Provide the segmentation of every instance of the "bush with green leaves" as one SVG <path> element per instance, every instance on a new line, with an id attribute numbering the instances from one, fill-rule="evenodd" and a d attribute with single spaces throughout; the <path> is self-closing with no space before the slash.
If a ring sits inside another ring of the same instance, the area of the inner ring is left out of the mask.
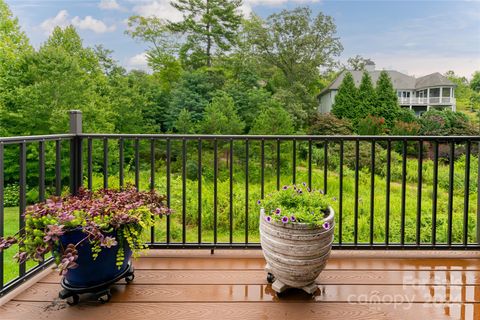
<path id="1" fill-rule="evenodd" d="M 9 207 L 18 206 L 19 202 L 19 186 L 16 184 L 12 185 L 8 185 L 4 187 L 4 205 L 5 207 Z"/>
<path id="2" fill-rule="evenodd" d="M 421 126 L 420 133 L 423 135 L 435 136 L 454 135 L 475 135 L 477 132 L 466 115 L 460 112 L 455 112 L 447 109 L 443 110 L 438 110 L 432 109 L 422 114 L 420 121 Z"/>
<path id="3" fill-rule="evenodd" d="M 386 122 L 384 118 L 382 117 L 378 117 L 370 115 L 365 118 L 360 120 L 358 123 L 357 129 L 357 133 L 361 135 L 381 135 L 385 134 L 386 130 Z"/>
<path id="4" fill-rule="evenodd" d="M 352 125 L 350 121 L 345 118 L 341 119 L 336 117 L 333 113 L 316 113 L 310 121 L 310 125 L 307 131 L 308 134 L 313 135 L 350 135 L 353 133 L 352 129 Z"/>

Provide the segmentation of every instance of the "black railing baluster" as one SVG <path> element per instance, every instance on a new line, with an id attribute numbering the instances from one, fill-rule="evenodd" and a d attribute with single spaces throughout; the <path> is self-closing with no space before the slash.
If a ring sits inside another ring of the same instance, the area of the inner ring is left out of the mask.
<path id="1" fill-rule="evenodd" d="M 470 185 L 470 169 L 471 143 L 469 139 L 465 145 L 465 168 L 464 191 L 464 204 L 463 227 L 463 245 L 466 247 L 468 243 L 468 221 L 469 207 Z"/>
<path id="2" fill-rule="evenodd" d="M 0 237 L 5 237 L 5 231 L 4 224 L 5 226 L 4 207 L 4 182 L 5 184 L 4 175 L 4 146 L 3 142 L 0 142 Z M 0 253 L 0 292 L 4 286 L 4 255 L 3 250 Z"/>
<path id="3" fill-rule="evenodd" d="M 433 161 L 434 165 L 433 170 L 433 180 L 432 203 L 432 245 L 435 246 L 436 244 L 436 234 L 437 212 L 437 207 L 438 185 L 438 154 L 439 148 L 438 141 L 434 141 L 434 157 Z"/>
<path id="4" fill-rule="evenodd" d="M 452 239 L 453 207 L 453 202 L 454 180 L 454 162 L 455 154 L 454 156 L 455 148 L 455 142 L 450 142 L 449 147 L 449 177 L 448 200 L 448 222 L 447 241 L 449 248 L 452 244 Z"/>
<path id="5" fill-rule="evenodd" d="M 139 162 L 139 140 L 140 139 L 136 138 L 134 144 L 134 152 L 135 170 L 135 185 L 137 192 L 140 188 L 139 165 L 140 165 Z"/>
<path id="6" fill-rule="evenodd" d="M 407 143 L 404 139 L 402 142 L 402 162 L 401 197 L 401 212 L 400 235 L 400 243 L 402 247 L 404 246 L 405 242 L 405 232 L 406 198 L 406 186 L 407 164 Z"/>
<path id="7" fill-rule="evenodd" d="M 108 140 L 109 139 L 105 138 L 103 140 L 103 188 L 106 189 L 108 188 L 108 148 Z"/>
<path id="8" fill-rule="evenodd" d="M 292 158 L 292 184 L 295 185 L 296 183 L 296 141 L 297 140 L 293 139 L 292 144 L 293 144 L 292 149 L 293 147 Z"/>
<path id="9" fill-rule="evenodd" d="M 245 244 L 249 244 L 249 236 L 248 238 L 249 230 L 249 141 L 247 138 L 245 141 Z"/>
<path id="10" fill-rule="evenodd" d="M 385 203 L 386 207 L 385 212 L 385 245 L 387 246 L 389 245 L 390 225 L 390 193 L 391 185 L 390 187 L 391 179 L 391 140 L 387 140 L 387 144 L 386 177 L 386 198 Z"/>
<path id="11" fill-rule="evenodd" d="M 202 141 L 200 138 L 198 141 L 198 167 L 197 171 L 198 177 L 197 175 L 198 185 L 198 221 L 197 220 L 198 226 L 198 243 L 200 244 L 202 241 Z"/>
<path id="12" fill-rule="evenodd" d="M 151 138 L 150 143 L 150 182 L 149 187 L 150 191 L 154 191 L 155 189 L 155 140 Z M 153 225 L 150 230 L 150 243 L 155 243 L 155 228 Z M 154 220 L 154 215 L 152 215 L 152 220 Z"/>
<path id="13" fill-rule="evenodd" d="M 417 175 L 418 179 L 417 192 L 417 204 L 416 237 L 416 245 L 420 247 L 421 239 L 421 231 L 422 199 L 422 195 L 423 173 L 423 141 L 420 139 L 418 147 L 418 168 Z"/>
<path id="14" fill-rule="evenodd" d="M 121 138 L 119 140 L 119 188 L 122 189 L 124 188 L 124 163 L 125 159 L 124 154 L 124 140 L 125 139 Z"/>
<path id="15" fill-rule="evenodd" d="M 308 144 L 308 188 L 312 189 L 312 152 L 313 154 L 312 145 L 312 141 L 313 140 L 309 139 Z"/>
<path id="16" fill-rule="evenodd" d="M 357 246 L 358 242 L 358 223 L 359 201 L 359 143 L 360 145 L 359 139 L 355 140 L 355 185 L 354 206 L 354 245 Z"/>
<path id="17" fill-rule="evenodd" d="M 218 199 L 217 195 L 218 189 L 217 177 L 218 171 L 218 142 L 215 138 L 214 143 L 214 178 L 213 176 L 214 184 L 214 193 L 213 216 L 214 221 L 213 222 L 213 228 L 214 244 L 216 244 L 218 240 L 217 237 L 217 203 Z"/>
<path id="18" fill-rule="evenodd" d="M 339 245 L 342 245 L 342 241 L 343 221 L 343 172 L 344 150 L 344 141 L 342 140 L 340 141 L 339 162 L 339 197 L 338 201 L 339 201 L 338 223 L 338 233 L 339 231 L 338 241 Z"/>
<path id="19" fill-rule="evenodd" d="M 27 158 L 26 149 L 26 143 L 20 143 L 19 166 L 19 234 L 22 238 L 25 233 L 25 220 L 24 215 L 26 207 L 26 156 Z M 19 276 L 22 277 L 25 275 L 26 270 L 26 266 L 25 262 L 19 263 Z"/>
<path id="20" fill-rule="evenodd" d="M 265 170 L 265 142 L 263 138 L 262 137 L 261 144 L 261 199 L 264 199 L 264 188 Z"/>
<path id="21" fill-rule="evenodd" d="M 323 184 L 323 188 L 324 194 L 327 194 L 328 190 L 328 142 L 326 139 L 324 142 L 324 161 Z"/>
<path id="22" fill-rule="evenodd" d="M 92 155 L 93 151 L 92 150 L 93 148 L 92 143 L 93 145 L 93 141 L 90 137 L 87 141 L 87 179 L 88 189 L 91 190 L 92 190 L 93 177 L 93 162 Z"/>
<path id="23" fill-rule="evenodd" d="M 374 210 L 375 196 L 374 192 L 375 182 L 375 140 L 372 140 L 371 145 L 371 164 L 370 171 L 371 169 L 370 190 L 370 245 L 373 246 L 374 238 Z"/>
<path id="24" fill-rule="evenodd" d="M 61 140 L 56 140 L 55 143 L 56 154 L 55 167 L 55 194 L 56 196 L 60 196 L 62 191 L 60 190 L 62 189 L 61 182 L 62 177 L 61 166 L 62 166 L 61 161 Z"/>
<path id="25" fill-rule="evenodd" d="M 41 202 L 45 201 L 45 142 L 40 140 L 39 145 L 39 177 L 38 181 L 39 185 L 39 201 Z"/>
<path id="26" fill-rule="evenodd" d="M 182 142 L 182 243 L 185 244 L 186 242 L 186 159 L 187 155 L 186 153 L 187 143 L 186 139 L 183 139 Z"/>
<path id="27" fill-rule="evenodd" d="M 167 207 L 170 207 L 171 203 L 171 143 L 170 139 L 167 138 L 166 143 L 166 195 Z M 167 215 L 166 222 L 166 243 L 169 244 L 170 242 L 170 230 L 171 226 L 170 215 Z"/>
<path id="28" fill-rule="evenodd" d="M 280 160 L 280 139 L 277 139 L 277 160 L 276 162 L 277 166 L 276 170 L 277 178 L 277 190 L 280 190 Z"/>
<path id="29" fill-rule="evenodd" d="M 229 197 L 229 241 L 231 245 L 233 242 L 233 139 L 230 139 L 230 143 L 229 156 L 230 160 L 229 175 L 229 188 L 230 192 Z"/>

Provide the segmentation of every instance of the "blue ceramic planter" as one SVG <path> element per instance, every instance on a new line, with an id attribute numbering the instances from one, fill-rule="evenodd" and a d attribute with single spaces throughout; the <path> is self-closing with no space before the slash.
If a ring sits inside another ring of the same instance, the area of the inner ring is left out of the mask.
<path id="1" fill-rule="evenodd" d="M 84 288 L 96 286 L 110 281 L 114 279 L 124 272 L 128 267 L 128 263 L 133 253 L 126 243 L 123 245 L 124 257 L 123 265 L 119 268 L 116 265 L 116 256 L 119 249 L 119 245 L 109 248 L 103 247 L 97 258 L 93 261 L 91 247 L 89 241 L 84 241 L 77 247 L 78 253 L 78 258 L 76 262 L 79 266 L 75 269 L 69 269 L 65 277 L 66 283 L 72 287 Z M 59 238 L 64 248 L 69 244 L 76 244 L 85 238 L 85 234 L 79 229 L 67 232 Z"/>

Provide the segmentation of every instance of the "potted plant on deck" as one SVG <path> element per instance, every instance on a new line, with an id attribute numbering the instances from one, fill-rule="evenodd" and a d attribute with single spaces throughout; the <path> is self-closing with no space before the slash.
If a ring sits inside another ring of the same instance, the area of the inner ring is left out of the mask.
<path id="1" fill-rule="evenodd" d="M 324 268 L 330 253 L 334 236 L 334 211 L 329 205 L 329 201 L 321 190 L 310 190 L 304 182 L 301 186 L 285 186 L 280 190 L 267 195 L 264 200 L 260 200 L 256 203 L 261 206 L 260 217 L 260 236 L 262 250 L 267 263 L 266 270 L 268 274 L 267 279 L 272 285 L 273 290 L 280 293 L 290 287 L 302 289 L 310 294 L 316 292 L 318 287 L 315 280 Z"/>
<path id="2" fill-rule="evenodd" d="M 18 262 L 25 262 L 26 260 L 43 261 L 48 253 L 52 253 L 59 270 L 63 276 L 61 298 L 67 298 L 69 303 L 76 304 L 79 300 L 79 294 L 88 292 L 95 293 L 100 301 L 104 302 L 110 299 L 109 285 L 122 278 L 132 282 L 134 276 L 130 258 L 137 255 L 145 246 L 141 235 L 153 225 L 155 216 L 163 216 L 171 212 L 164 204 L 165 197 L 152 192 L 140 192 L 131 186 L 124 190 L 101 190 L 94 192 L 81 189 L 77 195 L 62 198 L 53 197 L 44 202 L 28 207 L 25 213 L 25 228 L 16 235 L 0 239 L 0 252 L 18 242 L 19 251 L 15 256 Z"/>

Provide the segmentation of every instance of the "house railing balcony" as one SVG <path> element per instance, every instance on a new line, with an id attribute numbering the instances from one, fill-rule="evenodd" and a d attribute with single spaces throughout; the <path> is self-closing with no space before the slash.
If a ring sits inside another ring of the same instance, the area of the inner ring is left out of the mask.
<path id="1" fill-rule="evenodd" d="M 378 250 L 389 249 L 457 250 L 480 249 L 480 162 L 480 136 L 298 136 L 129 134 L 82 134 L 81 112 L 70 112 L 70 134 L 0 138 L 0 236 L 15 234 L 25 226 L 24 213 L 28 202 L 44 201 L 48 195 L 74 194 L 83 186 L 89 189 L 114 187 L 123 189 L 129 181 L 139 189 L 150 189 L 166 194 L 167 204 L 175 211 L 148 233 L 149 248 L 174 249 L 207 249 L 260 248 L 258 233 L 259 208 L 256 201 L 287 184 L 319 190 L 331 197 L 331 202 L 336 214 L 334 249 L 361 249 Z M 8 267 L 6 251 L 0 254 L 0 296 L 18 285 L 47 266 L 51 260 L 39 264 Z M 18 208 L 4 208 L 6 186 L 18 184 Z M 461 155 L 460 161 L 453 161 Z"/>
<path id="2" fill-rule="evenodd" d="M 424 97 L 398 97 L 399 104 L 404 105 L 444 105 L 442 104 L 452 105 L 456 103 L 456 99 L 452 97 L 428 97 L 430 98 Z"/>

